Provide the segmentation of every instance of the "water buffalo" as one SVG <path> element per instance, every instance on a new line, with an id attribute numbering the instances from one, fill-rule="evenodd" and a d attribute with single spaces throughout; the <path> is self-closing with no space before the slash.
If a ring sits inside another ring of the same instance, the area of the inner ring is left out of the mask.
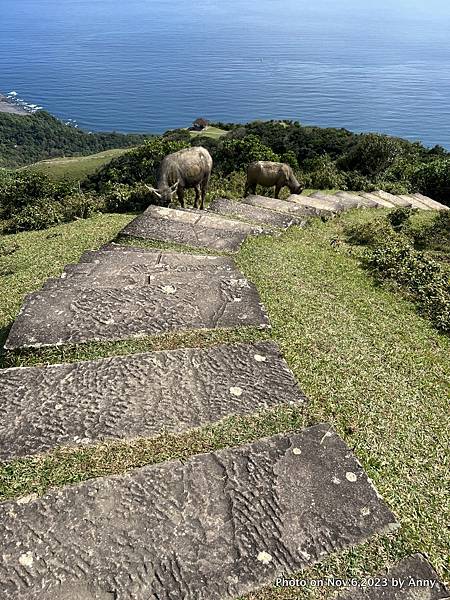
<path id="1" fill-rule="evenodd" d="M 300 194 L 303 188 L 297 180 L 291 167 L 288 164 L 265 161 L 258 161 L 250 164 L 247 170 L 247 177 L 245 191 L 246 197 L 250 192 L 255 195 L 257 184 L 266 187 L 275 186 L 275 198 L 278 198 L 280 190 L 287 185 L 292 194 Z"/>
<path id="2" fill-rule="evenodd" d="M 147 186 L 150 191 L 155 194 L 164 206 L 168 206 L 171 202 L 176 192 L 180 204 L 184 209 L 184 192 L 186 188 L 195 188 L 195 199 L 194 208 L 204 209 L 204 202 L 212 169 L 213 163 L 212 159 L 208 151 L 204 148 L 200 146 L 198 147 L 186 148 L 174 153 L 167 155 L 162 161 L 159 169 L 157 189 Z"/>

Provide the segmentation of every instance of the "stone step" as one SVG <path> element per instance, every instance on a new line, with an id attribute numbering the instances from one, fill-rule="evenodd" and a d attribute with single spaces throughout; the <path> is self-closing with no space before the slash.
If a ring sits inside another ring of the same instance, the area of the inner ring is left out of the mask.
<path id="1" fill-rule="evenodd" d="M 405 194 L 397 196 L 406 202 L 410 202 L 411 206 L 418 209 L 423 210 L 431 210 L 431 209 L 428 205 L 411 195 Z"/>
<path id="2" fill-rule="evenodd" d="M 450 207 L 445 205 L 430 198 L 419 193 L 414 193 L 416 194 L 408 195 L 413 197 L 429 207 L 429 208 L 439 210 L 445 211 L 446 210 L 450 210 Z"/>
<path id="3" fill-rule="evenodd" d="M 395 206 L 400 207 L 410 207 L 412 203 L 408 200 L 405 200 L 397 196 L 382 190 L 377 190 L 372 193 L 373 195 L 382 199 L 386 200 Z"/>
<path id="4" fill-rule="evenodd" d="M 362 208 L 378 208 L 379 206 L 378 202 L 375 200 L 367 198 L 355 192 L 342 192 L 342 191 L 335 194 L 338 198 L 345 198 L 355 203 L 355 207 Z"/>
<path id="5" fill-rule="evenodd" d="M 71 289 L 36 292 L 29 295 L 12 327 L 4 348 L 11 349 L 81 343 L 93 341 L 113 341 L 162 334 L 174 331 L 252 326 L 268 327 L 268 320 L 255 287 L 244 278 L 235 278 L 203 273 L 203 278 L 185 281 L 179 285 L 174 277 L 178 274 L 168 272 L 165 286 L 130 287 L 121 289 Z"/>
<path id="6" fill-rule="evenodd" d="M 374 534 L 396 529 L 395 518 L 378 495 L 350 450 L 328 425 L 319 425 L 294 434 L 274 436 L 243 446 L 195 456 L 184 462 L 173 461 L 137 469 L 125 475 L 106 477 L 51 491 L 41 498 L 29 498 L 0 504 L 0 586 L 3 600 L 34 600 L 42 597 L 42 590 L 51 600 L 84 599 L 146 600 L 150 598 L 194 600 L 230 600 L 273 582 L 275 577 L 314 564 L 332 553 L 362 542 Z"/>
<path id="7" fill-rule="evenodd" d="M 334 207 L 333 210 L 338 213 L 346 210 L 352 207 L 351 203 L 346 203 L 345 200 L 339 199 L 335 196 L 330 194 L 326 194 L 319 191 L 317 191 L 309 195 L 310 198 L 314 198 L 326 202 L 330 205 Z"/>
<path id="8" fill-rule="evenodd" d="M 253 222 L 279 228 L 287 228 L 292 225 L 303 225 L 304 219 L 297 218 L 293 216 L 287 215 L 263 208 L 260 208 L 247 204 L 243 201 L 239 201 L 223 198 L 217 198 L 209 205 L 209 210 L 225 216 L 238 217 Z"/>
<path id="9" fill-rule="evenodd" d="M 200 270 L 189 271 L 167 270 L 163 269 L 159 271 L 155 267 L 149 273 L 136 273 L 116 275 L 110 270 L 106 272 L 102 271 L 92 274 L 73 273 L 57 278 L 48 279 L 41 289 L 47 290 L 81 288 L 90 289 L 94 288 L 113 289 L 134 286 L 143 287 L 148 285 L 163 287 L 168 285 L 177 287 L 189 285 L 193 285 L 198 281 L 201 285 L 205 280 L 205 276 L 227 280 L 233 279 L 238 280 L 245 277 L 236 269 L 219 270 L 213 267 L 209 269 L 205 267 Z"/>
<path id="10" fill-rule="evenodd" d="M 101 248 L 98 250 L 90 250 L 83 253 L 79 260 L 79 263 L 94 263 L 135 264 L 147 264 L 150 266 L 167 266 L 171 268 L 181 266 L 195 267 L 199 265 L 224 265 L 233 264 L 230 257 L 194 254 L 179 252 L 166 251 L 135 248 L 132 250 L 124 246 L 125 250 L 113 250 Z"/>
<path id="11" fill-rule="evenodd" d="M 244 203 L 252 206 L 266 209 L 294 216 L 300 219 L 306 217 L 317 216 L 317 211 L 314 209 L 295 204 L 295 203 L 268 197 L 256 195 L 250 195 L 242 199 Z"/>
<path id="12" fill-rule="evenodd" d="M 361 192 L 361 196 L 366 199 L 376 203 L 378 208 L 387 208 L 391 209 L 396 207 L 396 205 L 391 202 L 372 193 L 365 192 Z"/>
<path id="13" fill-rule="evenodd" d="M 191 348 L 131 355 L 86 362 L 39 367 L 0 370 L 0 384 L 3 391 L 0 409 L 0 460 L 5 461 L 40 453 L 62 446 L 78 446 L 113 439 L 126 439 L 155 436 L 164 432 L 179 433 L 220 421 L 228 416 L 253 414 L 258 411 L 283 405 L 300 405 L 306 401 L 275 343 L 266 341 L 249 344 L 220 345 L 204 349 Z"/>
<path id="14" fill-rule="evenodd" d="M 353 588 L 338 595 L 336 600 L 441 600 L 450 598 L 450 593 L 439 580 L 438 575 L 423 555 L 416 554 L 402 560 L 390 568 L 387 572 L 383 572 L 371 577 L 363 577 L 369 585 Z"/>
<path id="15" fill-rule="evenodd" d="M 237 251 L 247 236 L 261 234 L 267 232 L 260 226 L 250 224 L 198 210 L 188 210 L 174 209 L 155 206 L 150 206 L 144 213 L 140 215 L 122 230 L 122 235 L 182 244 L 193 247 L 208 248 L 219 251 Z"/>
<path id="16" fill-rule="evenodd" d="M 292 202 L 299 205 L 316 210 L 318 215 L 331 216 L 337 213 L 342 211 L 342 208 L 340 209 L 338 202 L 335 201 L 331 203 L 327 201 L 316 197 L 295 194 L 291 194 L 287 199 L 287 201 Z"/>

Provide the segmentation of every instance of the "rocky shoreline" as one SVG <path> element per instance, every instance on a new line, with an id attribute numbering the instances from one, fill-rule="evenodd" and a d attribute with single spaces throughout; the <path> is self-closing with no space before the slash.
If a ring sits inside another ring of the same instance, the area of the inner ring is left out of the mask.
<path id="1" fill-rule="evenodd" d="M 0 93 L 0 113 L 4 113 L 20 115 L 28 115 L 31 113 L 20 106 L 14 103 L 7 97 Z"/>

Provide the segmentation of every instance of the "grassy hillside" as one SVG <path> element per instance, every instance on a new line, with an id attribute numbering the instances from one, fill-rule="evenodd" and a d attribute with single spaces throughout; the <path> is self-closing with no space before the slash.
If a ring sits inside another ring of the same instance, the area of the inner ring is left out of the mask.
<path id="1" fill-rule="evenodd" d="M 66 156 L 76 156 L 96 153 L 114 148 L 124 148 L 138 145 L 150 136 L 142 134 L 122 134 L 114 132 L 108 132 L 90 133 L 65 124 L 45 111 L 28 115 L 19 115 L 0 113 L 0 167 L 17 167 L 51 158 Z"/>
<path id="2" fill-rule="evenodd" d="M 114 149 L 86 156 L 57 158 L 39 162 L 22 168 L 43 174 L 55 181 L 60 181 L 64 180 L 71 181 L 81 181 L 90 175 L 94 174 L 98 169 L 109 163 L 112 159 L 120 156 L 130 150 L 129 148 L 124 148 L 120 149 Z"/>
<path id="3" fill-rule="evenodd" d="M 206 129 L 206 130 L 198 132 L 194 131 L 190 131 L 190 134 L 192 138 L 199 137 L 199 136 L 203 137 L 207 137 L 213 139 L 218 139 L 227 133 L 228 132 L 224 130 L 216 127 L 210 126 Z"/>
<path id="4" fill-rule="evenodd" d="M 448 438 L 448 389 L 450 378 L 450 339 L 437 333 L 406 299 L 384 287 L 374 285 L 372 278 L 361 268 L 352 248 L 344 242 L 344 225 L 372 219 L 379 212 L 368 210 L 348 213 L 324 224 L 318 219 L 304 229 L 293 228 L 279 236 L 248 239 L 235 259 L 241 269 L 257 286 L 271 319 L 272 331 L 198 332 L 125 342 L 29 351 L 10 357 L 3 363 L 20 365 L 66 361 L 178 346 L 208 345 L 220 341 L 246 340 L 270 336 L 278 343 L 310 402 L 306 409 L 283 408 L 246 418 L 231 418 L 215 426 L 180 436 L 165 435 L 155 439 L 103 444 L 90 448 L 55 451 L 43 457 L 19 460 L 0 468 L 0 497 L 9 498 L 99 476 L 123 472 L 133 467 L 243 443 L 267 435 L 291 430 L 322 421 L 331 423 L 354 451 L 403 526 L 398 534 L 375 538 L 359 548 L 345 552 L 301 576 L 308 579 L 326 573 L 342 577 L 358 576 L 379 570 L 388 563 L 415 551 L 425 552 L 443 577 L 447 576 L 449 507 L 446 501 L 449 463 L 444 441 Z M 2 275 L 1 324 L 5 335 L 27 292 L 39 287 L 46 278 L 59 273 L 65 263 L 76 261 L 84 249 L 96 247 L 115 236 L 131 215 L 103 215 L 37 232 L 31 232 L 3 237 L 0 261 Z M 294 591 L 269 589 L 249 596 L 248 600 L 329 598 L 335 591 L 332 587 Z"/>

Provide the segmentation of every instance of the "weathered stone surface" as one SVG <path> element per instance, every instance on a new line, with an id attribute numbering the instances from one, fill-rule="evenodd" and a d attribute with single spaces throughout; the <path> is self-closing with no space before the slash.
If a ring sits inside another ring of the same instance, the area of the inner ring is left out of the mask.
<path id="1" fill-rule="evenodd" d="M 450 210 L 450 207 L 445 205 L 430 198 L 419 193 L 418 193 L 413 194 L 408 196 L 412 196 L 417 200 L 418 200 L 429 207 L 429 208 L 439 210 Z"/>
<path id="2" fill-rule="evenodd" d="M 254 286 L 245 279 L 203 273 L 203 277 L 189 280 L 180 278 L 180 273 L 167 272 L 164 286 L 148 285 L 144 287 L 131 287 L 120 289 L 71 289 L 37 292 L 28 296 L 11 330 L 5 345 L 6 350 L 24 347 L 35 347 L 108 340 L 119 340 L 160 334 L 178 330 L 221 328 L 241 326 L 268 326 L 268 319 L 260 303 L 258 294 Z"/>
<path id="3" fill-rule="evenodd" d="M 405 195 L 399 195 L 398 197 L 403 200 L 410 203 L 413 208 L 416 208 L 422 210 L 431 210 L 431 209 L 428 205 L 411 195 L 403 194 Z"/>
<path id="4" fill-rule="evenodd" d="M 144 274 L 114 275 L 99 274 L 91 275 L 85 275 L 74 273 L 68 276 L 63 276 L 59 278 L 50 278 L 42 286 L 41 291 L 46 291 L 59 289 L 76 288 L 85 288 L 89 289 L 96 288 L 103 288 L 107 289 L 131 287 L 137 286 L 142 287 L 149 284 L 149 275 Z"/>
<path id="5" fill-rule="evenodd" d="M 68 599 L 73 589 L 93 589 L 99 594 L 114 594 L 115 600 L 181 599 L 186 600 L 218 600 L 233 599 L 264 584 L 270 584 L 276 575 L 297 570 L 321 560 L 330 553 L 363 541 L 373 534 L 394 528 L 394 517 L 380 499 L 347 446 L 327 425 L 318 425 L 298 434 L 275 436 L 245 446 L 192 457 L 183 464 L 177 461 L 142 468 L 125 475 L 93 480 L 78 485 L 49 492 L 42 498 L 0 504 L 0 584 L 3 600 Z"/>
<path id="6" fill-rule="evenodd" d="M 248 235 L 257 235 L 265 232 L 262 227 L 230 219 L 217 215 L 207 214 L 203 211 L 181 210 L 152 206 L 123 229 L 121 233 L 125 235 L 176 243 L 196 247 L 210 248 L 215 250 L 230 251 L 237 251 Z"/>
<path id="7" fill-rule="evenodd" d="M 386 208 L 391 209 L 397 207 L 391 201 L 387 200 L 376 195 L 372 193 L 362 192 L 361 191 L 361 196 L 366 199 L 376 203 L 377 207 L 380 208 Z"/>
<path id="8" fill-rule="evenodd" d="M 0 460 L 5 461 L 46 451 L 61 446 L 73 446 L 96 443 L 101 440 L 155 436 L 163 432 L 178 433 L 218 421 L 227 416 L 250 414 L 267 408 L 285 404 L 300 404 L 306 401 L 274 342 L 258 342 L 253 344 L 220 345 L 205 349 L 188 349 L 140 354 L 79 363 L 39 367 L 0 370 L 0 386 L 2 390 L 2 402 L 0 406 Z"/>
<path id="9" fill-rule="evenodd" d="M 378 204 L 377 201 L 370 199 L 364 197 L 358 193 L 354 192 L 345 192 L 341 191 L 334 194 L 339 198 L 343 199 L 344 198 L 355 203 L 355 207 L 362 208 L 377 208 Z"/>
<path id="10" fill-rule="evenodd" d="M 202 265 L 233 265 L 234 263 L 230 257 L 196 254 L 156 250 L 152 250 L 142 249 L 114 251 L 107 249 L 86 251 L 81 257 L 79 263 L 100 263 L 105 264 L 109 263 L 127 265 L 131 265 L 135 264 L 161 267 L 162 266 L 167 266 L 171 268 L 182 266 L 183 267 L 189 266 L 190 267 Z"/>
<path id="11" fill-rule="evenodd" d="M 317 216 L 317 211 L 314 209 L 306 207 L 282 200 L 277 199 L 264 196 L 254 195 L 250 195 L 242 199 L 242 202 L 250 205 L 283 213 L 300 218 L 310 216 Z"/>
<path id="12" fill-rule="evenodd" d="M 398 196 L 389 193 L 382 190 L 378 190 L 371 193 L 375 196 L 388 201 L 395 206 L 407 207 L 411 206 L 411 202 L 403 199 Z"/>
<path id="13" fill-rule="evenodd" d="M 422 554 L 415 554 L 399 562 L 385 573 L 380 573 L 374 577 L 368 579 L 373 579 L 373 585 L 369 585 L 363 588 L 353 588 L 337 596 L 337 600 L 439 600 L 450 597 L 450 593 L 439 580 L 437 574 Z M 404 583 L 401 589 L 399 582 Z"/>
<path id="14" fill-rule="evenodd" d="M 290 215 L 287 215 L 263 208 L 261 208 L 247 204 L 243 201 L 239 201 L 223 198 L 216 198 L 210 205 L 210 210 L 219 214 L 233 216 L 265 225 L 280 228 L 286 228 L 292 225 L 300 225 L 304 223 L 304 219 L 300 219 Z"/>
<path id="15" fill-rule="evenodd" d="M 338 213 L 346 210 L 352 207 L 352 203 L 346 203 L 345 200 L 339 199 L 335 196 L 318 191 L 313 193 L 308 197 L 317 199 L 329 203 L 329 205 L 336 207 L 333 210 Z"/>
<path id="16" fill-rule="evenodd" d="M 303 195 L 295 194 L 291 194 L 287 199 L 287 201 L 296 203 L 295 204 L 316 210 L 318 215 L 331 215 L 335 214 L 341 210 L 337 201 L 332 202 L 315 197 Z"/>

